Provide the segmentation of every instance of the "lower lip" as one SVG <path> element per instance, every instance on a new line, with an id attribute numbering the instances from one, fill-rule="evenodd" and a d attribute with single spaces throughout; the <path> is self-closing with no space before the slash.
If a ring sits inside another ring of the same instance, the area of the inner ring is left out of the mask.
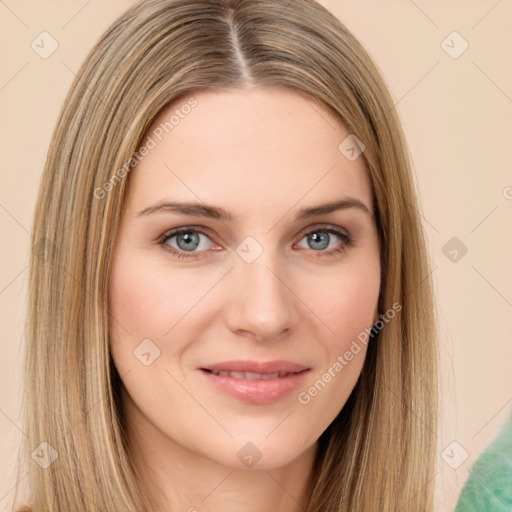
<path id="1" fill-rule="evenodd" d="M 305 377 L 309 370 L 285 376 L 267 380 L 259 379 L 251 380 L 217 375 L 204 370 L 200 370 L 217 389 L 242 401 L 253 404 L 262 405 L 274 403 L 283 398 L 298 387 Z"/>

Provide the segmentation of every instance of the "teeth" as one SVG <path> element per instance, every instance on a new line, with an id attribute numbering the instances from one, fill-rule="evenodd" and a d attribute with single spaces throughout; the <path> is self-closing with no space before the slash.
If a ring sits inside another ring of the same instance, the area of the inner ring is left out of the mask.
<path id="1" fill-rule="evenodd" d="M 226 376 L 234 378 L 250 380 L 255 380 L 259 379 L 264 380 L 268 380 L 283 377 L 289 374 L 289 372 L 278 372 L 271 374 L 264 374 L 252 372 L 246 372 L 224 371 L 216 371 L 212 370 L 212 373 L 219 376 Z"/>

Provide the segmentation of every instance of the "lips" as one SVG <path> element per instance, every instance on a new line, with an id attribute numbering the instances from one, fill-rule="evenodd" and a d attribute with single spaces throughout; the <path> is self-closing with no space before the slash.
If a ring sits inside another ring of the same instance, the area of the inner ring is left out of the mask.
<path id="1" fill-rule="evenodd" d="M 273 403 L 283 398 L 294 390 L 300 384 L 310 368 L 301 364 L 289 361 L 272 361 L 266 362 L 244 361 L 228 361 L 221 363 L 213 364 L 200 368 L 201 372 L 216 389 L 245 402 L 261 405 Z"/>

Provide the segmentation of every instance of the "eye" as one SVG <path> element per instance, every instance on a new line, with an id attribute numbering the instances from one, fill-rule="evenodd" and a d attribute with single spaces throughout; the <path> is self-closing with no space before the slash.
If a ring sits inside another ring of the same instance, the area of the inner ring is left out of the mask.
<path id="1" fill-rule="evenodd" d="M 197 252 L 205 252 L 205 250 L 196 251 L 197 248 L 201 246 L 201 237 L 209 238 L 207 234 L 197 228 L 189 227 L 183 227 L 181 228 L 177 228 L 168 233 L 164 234 L 158 241 L 164 248 L 175 255 L 179 258 L 188 258 L 197 257 Z M 175 245 L 169 242 L 175 238 Z M 203 249 L 207 249 L 208 243 L 205 248 L 203 245 Z"/>
<path id="2" fill-rule="evenodd" d="M 203 257 L 199 254 L 208 252 L 208 248 L 212 243 L 209 235 L 200 229 L 193 227 L 179 227 L 163 235 L 158 239 L 158 243 L 166 250 L 179 258 L 194 258 Z M 303 233 L 301 240 L 305 239 L 310 248 L 316 253 L 316 256 L 329 256 L 345 252 L 347 248 L 351 246 L 353 242 L 351 236 L 340 228 L 328 225 L 326 226 L 321 225 Z M 333 235 L 340 240 L 332 246 Z M 201 241 L 203 237 L 210 241 L 210 243 Z"/>
<path id="3" fill-rule="evenodd" d="M 301 240 L 305 238 L 307 243 L 317 254 L 317 256 L 330 256 L 339 253 L 343 253 L 352 245 L 353 241 L 350 235 L 346 232 L 337 227 L 331 226 L 317 226 L 315 229 L 307 231 Z M 332 244 L 333 238 L 332 234 L 342 242 Z"/>

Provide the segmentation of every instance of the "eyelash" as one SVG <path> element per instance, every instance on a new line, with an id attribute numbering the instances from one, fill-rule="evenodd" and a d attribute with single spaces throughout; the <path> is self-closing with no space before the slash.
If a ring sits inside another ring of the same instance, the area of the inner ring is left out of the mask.
<path id="1" fill-rule="evenodd" d="M 178 250 L 166 244 L 168 240 L 182 233 L 197 233 L 202 234 L 209 238 L 211 237 L 204 230 L 193 227 L 182 227 L 171 230 L 159 237 L 157 241 L 164 249 L 179 258 L 188 259 L 198 258 L 196 255 L 207 251 L 192 252 L 188 254 L 184 251 Z M 353 239 L 345 232 L 335 227 L 328 225 L 320 225 L 302 234 L 300 240 L 311 233 L 324 232 L 337 235 L 342 240 L 341 247 L 337 247 L 327 251 L 313 251 L 317 253 L 317 257 L 330 256 L 340 253 L 345 253 L 346 249 L 351 247 L 353 243 Z"/>

